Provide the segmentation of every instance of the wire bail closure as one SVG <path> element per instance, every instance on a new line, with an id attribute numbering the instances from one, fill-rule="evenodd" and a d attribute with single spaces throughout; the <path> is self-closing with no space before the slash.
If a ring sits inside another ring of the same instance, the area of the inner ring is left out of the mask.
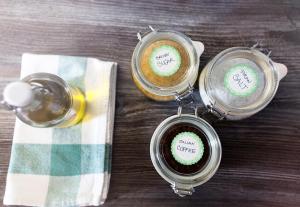
<path id="1" fill-rule="evenodd" d="M 195 97 L 193 91 L 194 93 L 194 87 L 189 84 L 189 86 L 187 90 L 180 94 L 179 93 L 175 93 L 175 99 L 178 105 L 178 110 L 177 114 L 180 116 L 181 116 L 183 107 L 185 107 L 189 108 L 194 109 L 194 114 L 197 118 L 198 116 L 198 106 L 197 101 Z"/>
<path id="2" fill-rule="evenodd" d="M 261 43 L 261 41 L 259 41 L 255 43 L 251 48 L 251 49 L 255 49 L 258 50 L 263 53 L 268 57 L 270 57 L 270 56 L 272 52 L 272 51 L 268 49 L 263 47 Z"/>
<path id="3" fill-rule="evenodd" d="M 196 103 L 196 101 L 193 93 L 194 89 L 194 87 L 189 84 L 188 89 L 182 93 L 179 93 L 177 92 L 174 94 L 176 102 L 177 102 L 179 106 L 182 106 Z"/>
<path id="4" fill-rule="evenodd" d="M 213 104 L 201 107 L 199 103 L 197 101 L 194 95 L 194 87 L 193 87 L 189 84 L 188 90 L 180 94 L 178 93 L 175 94 L 175 99 L 178 105 L 178 109 L 177 114 L 179 116 L 181 116 L 183 108 L 184 107 L 186 107 L 194 110 L 194 115 L 197 117 L 205 117 L 209 114 L 214 115 L 212 116 L 218 119 L 218 120 L 222 120 L 225 118 L 224 114 L 223 114 L 219 112 L 212 106 L 214 106 Z M 199 110 L 205 108 L 201 113 Z"/>
<path id="5" fill-rule="evenodd" d="M 175 183 L 171 185 L 172 188 L 174 192 L 175 193 L 181 197 L 189 196 L 193 194 L 193 192 L 195 192 L 194 188 L 193 187 L 189 188 L 183 188 L 178 186 L 177 187 Z"/>
<path id="6" fill-rule="evenodd" d="M 158 30 L 155 29 L 150 25 L 147 27 L 151 30 L 149 31 L 148 31 L 142 34 L 140 30 L 137 34 L 137 37 L 139 41 L 142 41 L 142 38 L 147 34 L 151 32 L 155 32 Z"/>

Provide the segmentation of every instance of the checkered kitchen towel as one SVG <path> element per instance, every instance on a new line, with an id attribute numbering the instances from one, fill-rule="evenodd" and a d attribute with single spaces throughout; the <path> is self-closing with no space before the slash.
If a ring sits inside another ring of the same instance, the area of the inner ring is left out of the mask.
<path id="1" fill-rule="evenodd" d="M 50 206 L 60 207 L 73 206 L 98 205 L 104 203 L 108 191 L 110 176 L 111 151 L 115 100 L 116 68 L 116 63 L 110 62 L 104 62 L 94 58 L 73 57 L 67 56 L 45 55 L 24 54 L 22 60 L 21 78 L 32 73 L 41 72 L 46 72 L 58 75 L 70 83 L 80 88 L 85 92 L 87 101 L 87 108 L 86 115 L 82 123 L 72 127 L 63 129 L 53 128 L 34 128 L 24 124 L 18 120 L 16 122 L 9 168 L 4 199 L 4 205 Z"/>

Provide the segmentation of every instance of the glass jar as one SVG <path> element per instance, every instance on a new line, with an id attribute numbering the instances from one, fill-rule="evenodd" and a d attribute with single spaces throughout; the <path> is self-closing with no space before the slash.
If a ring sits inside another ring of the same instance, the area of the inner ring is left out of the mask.
<path id="1" fill-rule="evenodd" d="M 86 104 L 84 95 L 79 88 L 67 84 L 64 80 L 57 76 L 49 73 L 35 73 L 25 77 L 20 81 L 10 83 L 5 88 L 3 94 L 3 101 L 0 103 L 8 110 L 12 110 L 22 122 L 34 127 L 57 127 L 61 128 L 73 126 L 74 125 L 81 121 L 85 113 Z"/>
<path id="2" fill-rule="evenodd" d="M 191 195 L 194 191 L 194 187 L 201 185 L 210 179 L 216 172 L 220 164 L 222 151 L 219 138 L 213 127 L 204 120 L 197 116 L 197 110 L 194 115 L 186 114 L 181 114 L 181 107 L 179 107 L 178 114 L 165 119 L 156 129 L 152 137 L 150 147 L 151 160 L 156 170 L 162 178 L 163 178 L 172 185 L 171 186 L 175 193 L 181 196 Z"/>
<path id="3" fill-rule="evenodd" d="M 159 101 L 166 101 L 175 100 L 177 95 L 178 96 L 185 93 L 195 84 L 198 75 L 199 59 L 204 50 L 204 45 L 200 42 L 193 41 L 185 35 L 179 32 L 167 30 L 156 30 L 149 26 L 151 30 L 142 36 L 139 32 L 138 35 L 139 42 L 134 50 L 131 63 L 132 67 L 132 76 L 135 83 L 139 89 L 141 91 L 149 98 Z"/>
<path id="4" fill-rule="evenodd" d="M 215 114 L 220 118 L 225 118 L 229 120 L 237 120 L 249 117 L 263 109 L 273 98 L 277 90 L 280 81 L 287 73 L 287 69 L 285 65 L 273 62 L 269 57 L 270 53 L 265 55 L 256 45 L 250 48 L 244 47 L 235 47 L 227 49 L 221 52 L 210 61 L 201 72 L 199 80 L 199 90 L 201 98 L 208 110 Z"/>

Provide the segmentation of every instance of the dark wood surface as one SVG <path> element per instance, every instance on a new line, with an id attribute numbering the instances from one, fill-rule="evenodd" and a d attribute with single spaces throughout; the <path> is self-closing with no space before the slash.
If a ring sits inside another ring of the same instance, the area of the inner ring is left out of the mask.
<path id="1" fill-rule="evenodd" d="M 47 54 L 56 54 L 90 56 L 118 62 L 117 104 L 115 122 L 111 187 L 106 206 L 273 206 L 283 206 L 295 207 L 300 206 L 300 46 L 300 1 L 262 1 L 258 0 L 248 1 L 182 1 L 176 0 L 162 1 L 147 0 L 131 1 L 127 0 L 93 1 L 67 1 L 0 0 L 0 92 L 9 81 L 17 80 L 19 76 L 21 56 L 24 52 Z M 272 60 L 288 65 L 289 72 L 287 76 L 282 82 L 274 99 L 267 108 L 251 118 L 237 122 L 222 121 L 214 125 L 220 137 L 223 148 L 223 158 L 218 172 L 209 182 L 197 188 L 192 197 L 179 198 L 171 190 L 168 185 L 156 172 L 150 160 L 149 151 L 150 139 L 155 128 L 162 120 L 177 112 L 176 103 L 160 103 L 148 100 L 136 88 L 131 79 L 130 72 L 130 62 L 132 51 L 137 43 L 136 32 L 145 29 L 148 24 L 158 28 L 170 29 L 183 32 L 194 40 L 202 40 L 206 48 L 201 60 L 200 69 L 215 55 L 223 49 L 234 46 L 250 46 L 257 41 L 261 41 L 264 46 L 272 50 Z M 9 160 L 15 116 L 1 109 L 0 114 L 0 201 L 2 205 L 6 176 Z"/>

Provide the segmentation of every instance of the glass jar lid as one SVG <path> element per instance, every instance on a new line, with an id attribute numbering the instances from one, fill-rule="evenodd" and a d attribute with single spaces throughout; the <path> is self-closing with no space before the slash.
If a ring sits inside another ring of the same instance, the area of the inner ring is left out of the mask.
<path id="1" fill-rule="evenodd" d="M 266 55 L 257 49 L 255 48 L 235 47 L 224 50 L 220 53 L 207 64 L 201 74 L 199 84 L 200 94 L 205 104 L 216 110 L 224 116 L 231 119 L 237 119 L 254 114 L 266 106 L 272 99 L 278 87 L 280 77 L 279 77 L 277 68 L 275 67 L 275 63 Z"/>
<path id="2" fill-rule="evenodd" d="M 171 184 L 174 191 L 181 196 L 193 194 L 193 187 L 200 185 L 209 180 L 216 172 L 220 163 L 222 150 L 219 138 L 214 129 L 204 120 L 194 115 L 184 114 L 178 114 L 165 119 L 156 129 L 151 140 L 150 151 L 152 163 L 157 171 L 165 180 Z"/>
<path id="3" fill-rule="evenodd" d="M 205 48 L 201 42 L 194 42 L 185 35 L 179 32 L 166 30 L 155 30 L 151 27 L 149 28 L 153 29 L 142 37 L 139 35 L 140 40 L 133 53 L 132 60 L 132 74 L 136 83 L 143 92 L 147 95 L 152 94 L 156 96 L 168 97 L 172 96 L 172 99 L 175 99 L 175 95 L 182 93 L 188 90 L 189 86 L 193 86 L 197 78 L 199 63 L 199 58 Z"/>

